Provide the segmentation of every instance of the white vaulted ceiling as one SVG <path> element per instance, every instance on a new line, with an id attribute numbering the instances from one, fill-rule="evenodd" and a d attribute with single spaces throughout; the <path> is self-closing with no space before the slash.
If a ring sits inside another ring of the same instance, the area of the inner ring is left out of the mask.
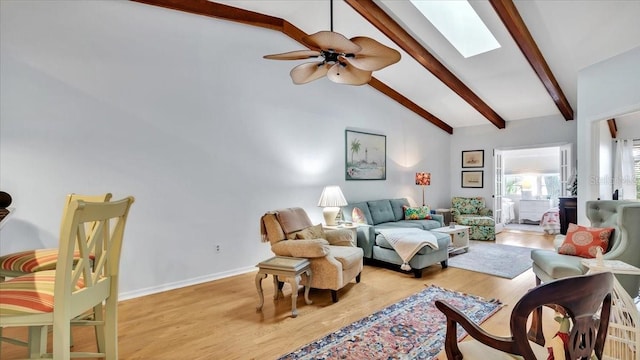
<path id="1" fill-rule="evenodd" d="M 506 122 L 558 115 L 562 118 L 574 118 L 563 113 L 543 84 L 492 5 L 488 0 L 470 1 L 473 7 L 502 46 L 497 49 L 465 59 L 409 1 L 391 0 L 378 0 L 371 3 L 380 8 L 409 34 L 502 119 Z M 581 69 L 640 46 L 640 0 L 514 0 L 516 9 L 533 38 L 573 112 L 577 109 L 577 74 Z M 451 128 L 488 124 L 493 123 L 465 99 L 440 80 L 384 33 L 371 23 L 345 0 L 335 0 L 333 6 L 333 29 L 349 38 L 356 36 L 368 36 L 399 51 L 402 55 L 400 62 L 373 73 L 375 78 L 425 111 L 435 116 Z M 330 0 L 307 0 L 303 1 L 281 0 L 233 0 L 215 2 L 283 19 L 308 34 L 330 29 Z M 288 77 L 290 69 L 306 60 L 294 61 L 282 61 L 280 76 Z M 176 8 L 181 6 L 167 6 L 172 0 L 138 0 L 147 3 Z M 289 48 L 274 47 L 272 53 L 304 49 L 302 44 Z M 352 0 L 356 2 L 369 3 L 364 0 Z M 324 78 L 316 81 L 330 81 Z"/>

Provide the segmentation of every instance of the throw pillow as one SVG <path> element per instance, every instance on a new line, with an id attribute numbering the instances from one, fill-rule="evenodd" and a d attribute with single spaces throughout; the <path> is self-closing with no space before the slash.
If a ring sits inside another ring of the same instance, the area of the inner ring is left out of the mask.
<path id="1" fill-rule="evenodd" d="M 296 239 L 324 239 L 325 237 L 324 231 L 321 224 L 320 224 L 313 226 L 309 227 L 297 232 L 296 235 Z"/>
<path id="2" fill-rule="evenodd" d="M 367 222 L 365 216 L 363 212 L 360 208 L 356 207 L 354 207 L 352 211 L 352 222 L 356 224 L 367 224 Z"/>
<path id="3" fill-rule="evenodd" d="M 615 228 L 594 228 L 582 226 L 570 223 L 568 227 L 566 236 L 564 241 L 558 250 L 558 254 L 572 255 L 587 258 L 595 258 L 597 253 L 598 246 L 602 249 L 603 253 L 607 251 L 611 235 Z"/>
<path id="4" fill-rule="evenodd" d="M 413 220 L 432 219 L 430 210 L 429 206 L 413 207 L 403 206 L 406 221 L 407 220 Z"/>

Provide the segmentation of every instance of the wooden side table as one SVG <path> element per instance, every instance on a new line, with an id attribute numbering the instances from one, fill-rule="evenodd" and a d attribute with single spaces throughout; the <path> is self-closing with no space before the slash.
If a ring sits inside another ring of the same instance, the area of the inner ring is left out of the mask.
<path id="1" fill-rule="evenodd" d="M 632 298 L 614 276 L 614 281 L 612 299 L 612 304 L 610 316 L 609 327 L 603 354 L 603 359 L 612 360 L 636 360 L 640 359 L 640 315 Z M 588 273 L 609 271 L 615 274 L 640 275 L 640 269 L 624 262 L 617 260 L 582 259 L 580 263 L 589 268 Z"/>
<path id="2" fill-rule="evenodd" d="M 354 225 L 337 225 L 333 226 L 327 225 L 323 225 L 324 230 L 325 229 L 334 230 L 350 230 L 351 232 L 352 240 L 351 240 L 355 247 L 356 245 L 357 247 L 357 233 L 358 225 L 352 224 Z"/>
<path id="3" fill-rule="evenodd" d="M 309 259 L 278 256 L 275 256 L 256 265 L 259 269 L 255 279 L 256 286 L 260 301 L 257 307 L 258 312 L 262 309 L 264 302 L 264 298 L 262 286 L 262 280 L 266 278 L 269 273 L 273 276 L 274 290 L 274 300 L 277 300 L 279 293 L 278 282 L 285 278 L 290 283 L 292 290 L 292 317 L 297 317 L 297 303 L 298 291 L 302 273 L 307 277 L 304 296 L 306 304 L 313 304 L 309 297 L 309 293 L 312 274 L 310 268 L 310 264 Z"/>
<path id="4" fill-rule="evenodd" d="M 453 228 L 449 226 L 433 229 L 431 231 L 450 234 L 451 238 L 451 244 L 448 250 L 449 254 L 450 253 L 456 252 L 464 250 L 465 252 L 468 251 L 469 245 L 469 226 L 460 225 L 456 225 Z"/>

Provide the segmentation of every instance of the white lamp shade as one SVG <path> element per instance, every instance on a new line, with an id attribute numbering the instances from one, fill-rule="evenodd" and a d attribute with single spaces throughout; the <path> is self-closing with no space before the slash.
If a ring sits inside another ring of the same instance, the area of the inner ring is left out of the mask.
<path id="1" fill-rule="evenodd" d="M 336 217 L 340 210 L 340 206 L 345 206 L 348 204 L 339 186 L 326 186 L 323 190 L 317 206 L 324 207 L 323 212 L 324 219 L 326 224 L 331 226 L 336 225 Z"/>
<path id="2" fill-rule="evenodd" d="M 326 186 L 323 190 L 317 206 L 322 207 L 339 207 L 348 205 L 348 204 L 339 186 Z"/>

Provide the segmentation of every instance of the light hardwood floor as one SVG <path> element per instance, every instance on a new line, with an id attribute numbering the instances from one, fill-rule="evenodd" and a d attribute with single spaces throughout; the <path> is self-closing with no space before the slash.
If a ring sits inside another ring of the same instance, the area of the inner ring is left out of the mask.
<path id="1" fill-rule="evenodd" d="M 121 302 L 119 306 L 119 359 L 274 359 L 419 291 L 430 284 L 487 298 L 497 298 L 506 305 L 481 326 L 498 335 L 507 335 L 510 307 L 527 291 L 535 285 L 535 279 L 531 269 L 511 280 L 449 267 L 443 271 L 438 264 L 425 269 L 422 279 L 415 279 L 413 275 L 384 268 L 365 265 L 360 284 L 352 283 L 339 291 L 339 302 L 333 304 L 329 290 L 312 290 L 310 295 L 313 305 L 305 305 L 303 296 L 298 297 L 298 318 L 291 318 L 291 289 L 285 284 L 284 297 L 274 302 L 270 277 L 264 281 L 265 304 L 261 313 L 255 310 L 258 300 L 254 281 L 255 272 Z M 496 243 L 537 248 L 552 248 L 553 236 L 515 231 L 504 231 L 497 236 Z M 91 328 L 75 328 L 73 333 L 76 351 L 92 351 L 95 347 Z M 25 348 L 2 343 L 2 359 L 17 359 L 26 356 Z M 24 329 L 4 329 L 5 335 L 24 336 Z"/>

